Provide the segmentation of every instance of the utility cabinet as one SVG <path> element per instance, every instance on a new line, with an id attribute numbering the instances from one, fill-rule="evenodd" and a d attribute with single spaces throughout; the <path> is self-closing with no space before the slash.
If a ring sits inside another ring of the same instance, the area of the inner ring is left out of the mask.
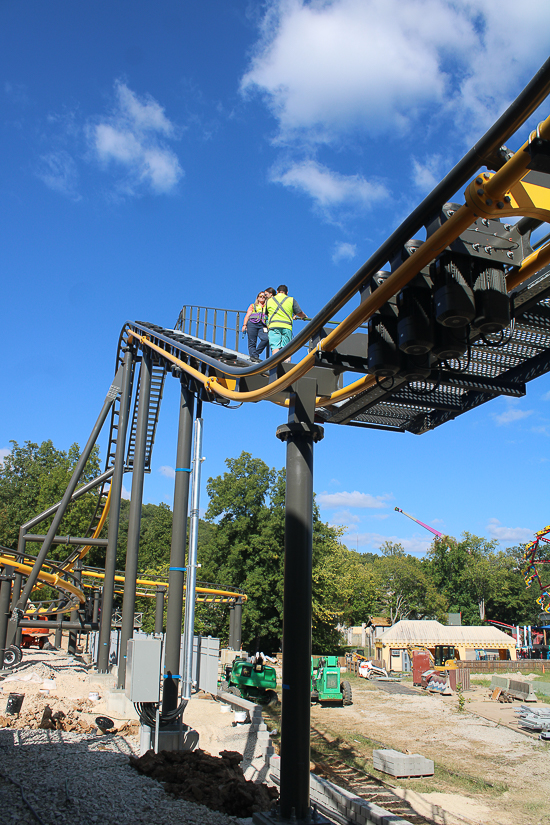
<path id="1" fill-rule="evenodd" d="M 129 701 L 141 703 L 158 703 L 160 699 L 160 682 L 162 647 L 162 639 L 154 636 L 142 636 L 128 640 L 127 651 L 125 694 Z"/>

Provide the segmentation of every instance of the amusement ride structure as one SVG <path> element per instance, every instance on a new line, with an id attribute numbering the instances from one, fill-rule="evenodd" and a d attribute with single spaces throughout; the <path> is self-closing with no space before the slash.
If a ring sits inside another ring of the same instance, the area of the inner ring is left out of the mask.
<path id="1" fill-rule="evenodd" d="M 550 241 L 533 242 L 531 233 L 550 219 L 550 117 L 539 124 L 514 154 L 503 145 L 523 125 L 550 93 L 550 59 L 504 114 L 368 260 L 285 348 L 260 363 L 239 352 L 240 313 L 215 308 L 184 307 L 173 329 L 144 321 L 129 321 L 123 325 L 116 351 L 115 375 L 64 496 L 47 512 L 21 527 L 18 549 L 0 551 L 4 575 L 0 590 L 0 651 L 14 644 L 34 588 L 47 582 L 61 595 L 41 609 L 48 615 L 72 612 L 71 626 L 83 626 L 79 611 L 85 603 L 80 565 L 90 546 L 105 546 L 97 668 L 106 673 L 114 591 L 121 583 L 114 579 L 123 473 L 132 472 L 132 481 L 121 637 L 121 651 L 132 634 L 137 582 L 137 559 L 144 473 L 149 470 L 165 380 L 170 376 L 178 380 L 181 389 L 170 565 L 168 588 L 162 716 L 171 720 L 180 708 L 179 671 L 183 594 L 194 603 L 198 501 L 188 493 L 199 486 L 204 406 L 266 401 L 278 404 L 287 418 L 275 435 L 286 444 L 286 495 L 281 757 L 281 819 L 309 820 L 312 517 L 313 513 L 313 449 L 329 424 L 423 434 L 494 398 L 525 396 L 527 383 L 550 371 Z M 87 536 L 65 537 L 56 534 L 69 502 L 95 489 L 99 503 Z M 104 423 L 110 426 L 105 472 L 94 481 L 78 489 L 80 477 Z M 62 563 L 47 558 L 54 543 L 76 547 Z M 214 586 L 231 607 L 244 600 L 244 593 Z M 54 516 L 45 537 L 30 532 L 41 520 Z M 36 557 L 27 554 L 27 542 L 38 540 L 41 545 Z M 125 660 L 121 654 L 118 675 L 119 688 L 125 684 Z M 185 554 L 188 513 L 191 522 L 188 560 Z M 186 625 L 192 628 L 193 610 L 186 606 Z M 333 317 L 345 308 L 346 317 L 336 324 Z"/>

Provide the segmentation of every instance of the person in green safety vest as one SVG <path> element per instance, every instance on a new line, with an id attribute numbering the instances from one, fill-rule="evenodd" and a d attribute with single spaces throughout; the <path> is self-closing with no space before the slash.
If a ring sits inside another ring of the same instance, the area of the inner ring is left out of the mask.
<path id="1" fill-rule="evenodd" d="M 278 287 L 277 294 L 269 298 L 266 305 L 269 342 L 272 354 L 286 346 L 292 339 L 293 318 L 306 319 L 306 315 L 293 297 L 288 296 L 288 287 L 283 284 Z"/>

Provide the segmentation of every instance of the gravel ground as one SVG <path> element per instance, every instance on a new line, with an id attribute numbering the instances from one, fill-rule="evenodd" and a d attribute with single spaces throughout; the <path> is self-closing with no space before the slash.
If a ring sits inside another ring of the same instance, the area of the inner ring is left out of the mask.
<path id="1" fill-rule="evenodd" d="M 81 825 L 156 825 L 160 822 L 220 825 L 242 821 L 214 812 L 203 806 L 169 797 L 159 783 L 139 774 L 129 766 L 128 757 L 134 750 L 123 737 L 102 735 L 85 736 L 59 731 L 2 729 L 0 733 L 0 823 L 4 825 L 73 825 L 77 822 Z M 8 779 L 14 779 L 21 784 L 25 797 L 38 816 L 34 815 L 23 800 L 21 790 Z"/>
<path id="2" fill-rule="evenodd" d="M 102 734 L 94 726 L 92 732 L 84 730 L 103 709 L 102 703 L 89 703 L 87 693 L 95 688 L 94 671 L 80 660 L 59 652 L 29 651 L 21 665 L 12 675 L 20 678 L 0 685 L 1 713 L 9 692 L 25 692 L 21 722 L 27 714 L 40 718 L 44 705 L 49 704 L 53 709 L 79 707 L 83 730 L 76 731 L 32 729 L 28 727 L 0 727 L 0 825 L 147 825 L 157 825 L 161 822 L 215 825 L 251 825 L 251 820 L 238 819 L 211 810 L 202 805 L 170 797 L 158 782 L 140 774 L 128 764 L 130 754 L 139 756 L 139 736 Z M 183 720 L 200 732 L 199 747 L 216 757 L 221 750 L 235 750 L 244 755 L 242 766 L 247 779 L 263 781 L 266 773 L 265 762 L 249 725 L 233 726 L 233 713 L 221 712 L 220 702 L 197 697 L 190 701 Z M 47 697 L 41 694 L 40 689 L 44 679 L 55 679 L 56 686 Z M 36 680 L 28 681 L 33 672 Z"/>

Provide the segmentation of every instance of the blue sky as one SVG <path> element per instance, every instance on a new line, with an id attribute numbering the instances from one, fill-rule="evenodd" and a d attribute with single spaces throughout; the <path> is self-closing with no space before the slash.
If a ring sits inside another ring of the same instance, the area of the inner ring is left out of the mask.
<path id="1" fill-rule="evenodd" d="M 58 449 L 85 443 L 111 381 L 119 332 L 127 319 L 172 326 L 183 303 L 245 310 L 259 289 L 285 281 L 309 316 L 318 311 L 500 114 L 548 56 L 549 4 L 545 2 L 410 0 L 240 1 L 87 3 L 32 2 L 0 4 L 0 264 L 3 275 L 4 398 L 0 413 L 0 447 L 5 454 L 11 441 L 52 439 Z M 425 436 L 328 427 L 315 455 L 315 487 L 325 520 L 348 526 L 347 543 L 362 550 L 376 550 L 386 538 L 402 542 L 410 552 L 423 553 L 430 535 L 393 510 L 396 505 L 439 530 L 457 536 L 465 530 L 510 544 L 525 540 L 550 521 L 547 500 L 550 451 L 550 377 L 531 383 L 523 400 L 498 399 Z M 285 413 L 267 401 L 232 411 L 205 406 L 203 481 L 225 470 L 224 460 L 247 450 L 276 468 L 284 465 L 284 448 L 274 437 Z M 145 501 L 171 503 L 177 427 L 177 383 L 170 379 L 166 389 L 151 474 L 146 480 Z M 528 125 L 508 144 L 515 150 L 527 137 Z M 532 123 L 548 115 L 550 104 L 542 106 Z"/>

